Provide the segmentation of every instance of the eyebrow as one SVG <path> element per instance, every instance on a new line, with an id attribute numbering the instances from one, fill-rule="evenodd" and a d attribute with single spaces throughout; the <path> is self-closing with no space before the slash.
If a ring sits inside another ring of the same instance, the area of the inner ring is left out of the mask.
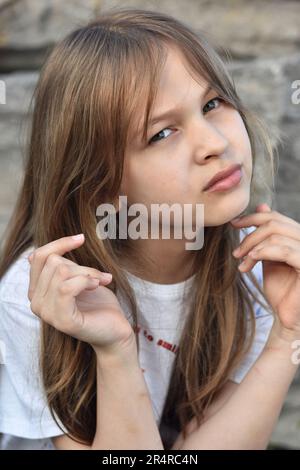
<path id="1" fill-rule="evenodd" d="M 154 124 L 163 120 L 169 118 L 174 115 L 179 113 L 179 112 L 181 108 L 179 107 L 175 107 L 177 108 L 170 109 L 164 112 L 159 115 L 155 116 L 149 120 L 148 128 L 149 128 L 154 125 Z M 212 86 L 208 85 L 204 90 L 203 94 L 200 97 L 200 99 L 204 99 L 202 98 L 207 95 L 213 88 Z"/>

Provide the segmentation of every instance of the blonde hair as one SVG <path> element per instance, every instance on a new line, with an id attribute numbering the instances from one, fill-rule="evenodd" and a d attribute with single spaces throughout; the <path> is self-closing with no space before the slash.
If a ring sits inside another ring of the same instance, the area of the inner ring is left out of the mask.
<path id="1" fill-rule="evenodd" d="M 78 263 L 112 273 L 113 281 L 109 288 L 122 292 L 130 305 L 138 346 L 136 298 L 119 264 L 119 252 L 125 248 L 119 240 L 100 240 L 96 234 L 96 207 L 101 203 L 114 201 L 118 195 L 123 172 L 124 155 L 134 117 L 140 101 L 145 99 L 144 136 L 166 54 L 166 46 L 171 43 L 180 49 L 195 76 L 207 80 L 226 102 L 238 110 L 246 127 L 252 147 L 254 175 L 251 182 L 251 199 L 265 181 L 256 182 L 255 169 L 260 162 L 274 174 L 274 156 L 271 143 L 263 125 L 243 104 L 221 58 L 202 33 L 168 15 L 147 10 L 124 8 L 105 12 L 95 20 L 71 32 L 55 46 L 41 71 L 33 98 L 35 102 L 24 178 L 17 202 L 7 230 L 0 268 L 1 277 L 13 261 L 30 245 L 41 246 L 63 236 L 84 232 L 86 241 L 81 247 L 64 256 Z M 165 426 L 185 431 L 186 424 L 195 415 L 200 425 L 208 405 L 227 381 L 230 373 L 249 349 L 254 337 L 255 324 L 254 299 L 266 308 L 248 286 L 237 268 L 238 261 L 232 258 L 232 250 L 238 243 L 238 233 L 229 223 L 221 226 L 205 228 L 205 244 L 195 257 L 194 298 L 182 334 L 173 369 L 162 421 Z M 41 369 L 48 402 L 54 418 L 58 417 L 73 439 L 90 444 L 94 438 L 96 422 L 96 390 L 95 355 L 90 345 L 66 335 L 43 323 L 42 331 Z M 249 272 L 248 276 L 258 291 L 263 294 L 253 273 Z M 271 188 L 265 185 L 264 192 L 271 195 Z M 168 448 L 173 444 L 166 439 L 163 444 Z"/>

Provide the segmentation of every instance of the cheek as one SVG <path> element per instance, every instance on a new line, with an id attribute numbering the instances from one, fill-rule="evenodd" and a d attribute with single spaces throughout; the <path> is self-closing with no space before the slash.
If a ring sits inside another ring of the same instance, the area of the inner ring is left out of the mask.
<path id="1" fill-rule="evenodd" d="M 251 146 L 249 136 L 243 121 L 239 113 L 237 111 L 236 114 L 236 127 L 235 125 L 236 133 L 235 131 L 236 138 L 238 143 L 244 150 L 245 155 L 250 156 L 252 152 L 251 151 Z"/>
<path id="2" fill-rule="evenodd" d="M 144 161 L 142 164 L 136 160 L 132 159 L 131 163 L 124 168 L 121 186 L 122 194 L 128 195 L 128 201 L 135 202 L 141 202 L 148 203 L 152 200 L 164 199 L 164 194 L 168 194 L 177 178 L 174 170 L 170 171 L 166 164 L 164 165 L 161 158 L 157 159 L 152 158 L 151 164 Z"/>
<path id="3" fill-rule="evenodd" d="M 253 158 L 251 146 L 248 134 L 244 126 L 243 127 L 244 131 L 241 138 L 242 142 L 241 141 L 242 150 L 242 154 L 244 157 L 244 167 L 247 174 L 250 179 L 252 175 L 253 165 Z"/>
<path id="4" fill-rule="evenodd" d="M 246 129 L 243 121 L 240 115 L 237 111 L 234 111 L 231 116 L 231 120 L 227 121 L 228 138 L 235 149 L 236 159 L 244 164 L 245 171 L 247 172 L 248 176 L 251 176 L 252 170 L 252 152 L 250 140 Z"/>
<path id="5" fill-rule="evenodd" d="M 249 156 L 246 160 L 245 163 L 245 167 L 248 171 L 249 178 L 251 179 L 253 170 L 253 166 L 252 155 L 251 152 Z"/>

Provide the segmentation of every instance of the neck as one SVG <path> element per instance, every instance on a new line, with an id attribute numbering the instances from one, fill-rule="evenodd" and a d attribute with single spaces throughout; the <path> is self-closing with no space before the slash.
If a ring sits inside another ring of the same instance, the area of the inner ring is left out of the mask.
<path id="1" fill-rule="evenodd" d="M 126 248 L 122 254 L 122 265 L 126 270 L 139 277 L 147 281 L 162 284 L 172 284 L 184 281 L 194 274 L 194 262 L 197 251 L 184 249 L 186 240 L 166 239 L 137 239 L 126 243 Z M 136 265 L 135 260 L 142 260 L 143 269 Z"/>

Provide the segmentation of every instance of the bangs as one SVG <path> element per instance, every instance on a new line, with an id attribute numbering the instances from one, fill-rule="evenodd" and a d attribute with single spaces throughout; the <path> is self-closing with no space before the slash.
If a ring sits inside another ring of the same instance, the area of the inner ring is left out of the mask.
<path id="1" fill-rule="evenodd" d="M 128 103 L 130 129 L 128 135 L 128 143 L 133 139 L 134 134 L 138 131 L 141 136 L 142 141 L 146 142 L 148 126 L 154 103 L 158 90 L 161 73 L 167 57 L 169 47 L 175 48 L 182 56 L 184 65 L 192 78 L 202 86 L 205 83 L 218 93 L 223 100 L 243 115 L 244 109 L 243 105 L 237 94 L 235 86 L 233 81 L 220 57 L 204 38 L 197 37 L 189 38 L 189 42 L 185 36 L 185 41 L 179 42 L 174 38 L 168 38 L 162 37 L 158 39 L 148 38 L 143 43 L 141 48 L 131 49 L 131 56 L 133 67 L 128 67 L 125 73 L 127 75 L 125 79 L 128 83 L 128 96 L 132 97 Z M 140 74 L 136 74 L 136 70 L 141 70 Z M 141 119 L 138 117 L 142 115 Z"/>

